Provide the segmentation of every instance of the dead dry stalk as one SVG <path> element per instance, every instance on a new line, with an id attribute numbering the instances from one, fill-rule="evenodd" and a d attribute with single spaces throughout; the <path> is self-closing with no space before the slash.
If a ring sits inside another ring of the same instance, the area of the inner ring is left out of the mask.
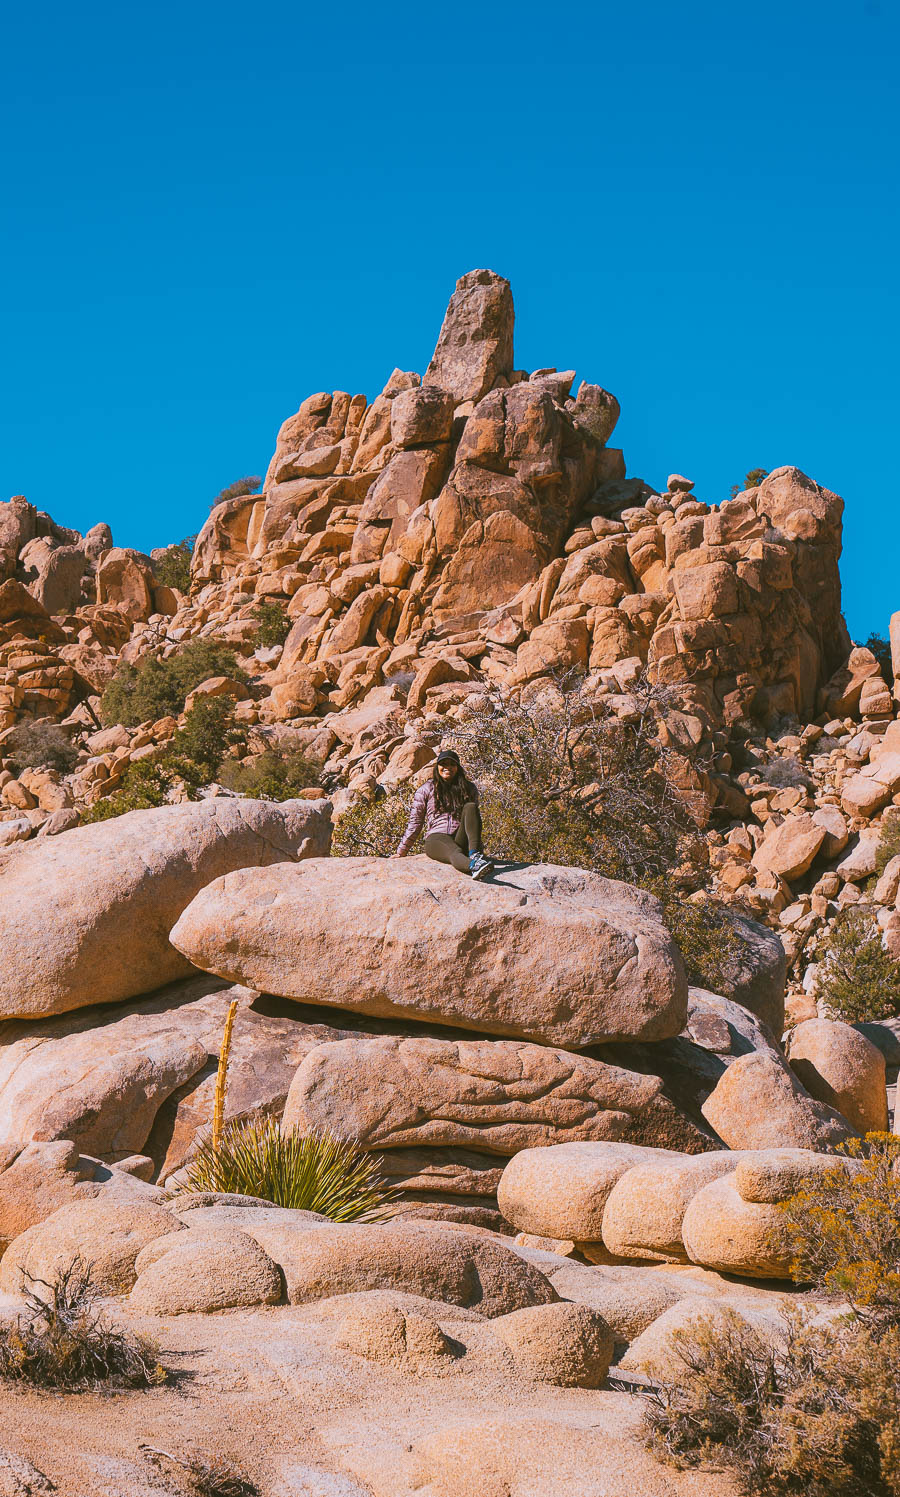
<path id="1" fill-rule="evenodd" d="M 215 1151 L 220 1147 L 223 1132 L 227 1087 L 228 1067 L 234 1021 L 239 1003 L 235 1000 L 230 1003 L 225 1023 L 218 1065 L 214 1101 L 211 1144 Z"/>

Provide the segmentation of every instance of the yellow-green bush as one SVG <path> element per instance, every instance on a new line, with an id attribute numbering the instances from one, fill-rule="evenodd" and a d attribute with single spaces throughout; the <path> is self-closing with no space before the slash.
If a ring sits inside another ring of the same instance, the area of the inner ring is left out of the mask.
<path id="1" fill-rule="evenodd" d="M 816 995 L 831 1015 L 851 1023 L 874 1020 L 900 1015 L 900 964 L 885 950 L 880 929 L 869 911 L 852 905 L 838 914 L 827 940 L 823 943 L 816 978 Z"/>
<path id="2" fill-rule="evenodd" d="M 834 1168 L 815 1178 L 782 1205 L 793 1248 L 792 1273 L 799 1283 L 813 1283 L 820 1291 L 849 1302 L 857 1318 L 879 1328 L 900 1322 L 900 1136 L 870 1132 L 864 1140 L 852 1139 L 838 1147 Z"/>

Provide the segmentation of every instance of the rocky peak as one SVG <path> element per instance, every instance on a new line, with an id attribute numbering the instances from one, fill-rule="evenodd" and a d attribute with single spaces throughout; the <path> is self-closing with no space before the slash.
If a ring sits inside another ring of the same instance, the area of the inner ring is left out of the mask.
<path id="1" fill-rule="evenodd" d="M 438 386 L 452 394 L 456 402 L 477 401 L 499 382 L 507 383 L 513 371 L 514 306 L 510 282 L 490 270 L 480 269 L 468 272 L 459 279 L 449 302 L 434 354 L 426 372 L 424 383 Z"/>

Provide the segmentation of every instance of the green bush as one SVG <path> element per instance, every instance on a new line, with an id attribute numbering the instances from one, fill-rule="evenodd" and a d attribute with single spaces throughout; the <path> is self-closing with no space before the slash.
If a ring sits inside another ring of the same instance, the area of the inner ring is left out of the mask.
<path id="1" fill-rule="evenodd" d="M 236 480 L 221 490 L 213 500 L 210 508 L 214 509 L 221 504 L 237 498 L 254 494 L 259 490 L 263 479 L 259 476 L 246 476 Z"/>
<path id="2" fill-rule="evenodd" d="M 293 799 L 303 790 L 318 786 L 321 782 L 321 766 L 307 758 L 300 750 L 273 748 L 247 761 L 241 762 L 231 759 L 224 760 L 219 767 L 218 780 L 225 787 L 250 798 L 277 801 Z"/>
<path id="3" fill-rule="evenodd" d="M 900 853 L 900 809 L 892 808 L 886 811 L 882 819 L 879 839 L 876 849 L 876 863 L 875 872 L 877 877 L 881 876 L 890 860 Z"/>
<path id="4" fill-rule="evenodd" d="M 838 913 L 829 936 L 823 945 L 816 977 L 816 995 L 832 1016 L 853 1023 L 900 1016 L 900 964 L 884 949 L 881 932 L 871 914 L 864 909 L 852 906 Z"/>
<path id="5" fill-rule="evenodd" d="M 134 810 L 158 807 L 169 803 L 175 787 L 183 786 L 192 800 L 198 791 L 216 778 L 219 767 L 230 745 L 243 736 L 233 725 L 233 702 L 227 697 L 200 697 L 186 715 L 184 726 L 176 732 L 164 751 L 157 757 L 139 760 L 126 768 L 121 787 L 110 795 L 103 797 L 81 814 L 81 824 L 90 824 L 110 819 Z"/>
<path id="6" fill-rule="evenodd" d="M 865 648 L 869 649 L 876 659 L 879 665 L 883 679 L 889 687 L 893 687 L 893 676 L 892 653 L 889 639 L 883 636 L 873 632 L 869 636 L 865 642 Z"/>
<path id="7" fill-rule="evenodd" d="M 65 731 L 58 725 L 46 722 L 20 723 L 5 740 L 3 746 L 3 754 L 12 772 L 18 774 L 27 768 L 49 768 L 62 773 L 71 772 L 78 760 L 78 753 Z"/>
<path id="8" fill-rule="evenodd" d="M 689 984 L 717 993 L 726 987 L 730 968 L 743 951 L 743 943 L 727 911 L 710 899 L 699 902 L 684 898 L 664 879 L 654 879 L 645 884 L 662 902 L 664 923 L 674 938 L 683 956 Z"/>
<path id="9" fill-rule="evenodd" d="M 633 709 L 624 719 L 593 701 L 582 677 L 573 673 L 555 679 L 541 695 L 521 701 L 491 688 L 470 705 L 466 718 L 453 725 L 451 741 L 480 791 L 486 842 L 491 853 L 513 861 L 548 861 L 588 868 L 632 883 L 666 877 L 696 887 L 704 873 L 709 851 L 698 831 L 703 796 L 686 786 L 684 758 L 662 744 L 660 733 L 670 697 L 666 691 L 639 682 L 629 694 Z"/>
<path id="10" fill-rule="evenodd" d="M 377 794 L 373 799 L 361 798 L 335 821 L 332 842 L 332 855 L 349 857 L 368 856 L 389 857 L 395 852 L 408 823 L 414 791 L 411 785 L 404 785 L 396 792 L 389 794 Z"/>
<path id="11" fill-rule="evenodd" d="M 168 804 L 170 793 L 173 787 L 173 778 L 159 761 L 145 759 L 127 767 L 120 788 L 112 793 L 99 799 L 80 814 L 80 825 L 93 824 L 117 817 L 132 811 L 155 808 Z"/>
<path id="12" fill-rule="evenodd" d="M 230 697 L 201 697 L 196 699 L 186 716 L 183 727 L 176 731 L 162 759 L 165 767 L 181 777 L 188 785 L 197 788 L 210 783 L 215 778 L 229 748 L 243 740 L 243 733 L 234 726 L 234 703 Z"/>
<path id="13" fill-rule="evenodd" d="M 644 1413 L 648 1442 L 654 1453 L 678 1467 L 713 1465 L 730 1471 L 747 1497 L 897 1497 L 900 1492 L 900 1331 L 895 1327 L 879 1338 L 866 1326 L 845 1320 L 823 1325 L 811 1316 L 789 1315 L 787 1345 L 777 1350 L 765 1345 L 737 1313 L 727 1310 L 728 1324 L 709 1319 L 672 1334 L 671 1344 L 684 1368 L 683 1376 L 656 1391 Z"/>
<path id="14" fill-rule="evenodd" d="M 186 1188 L 193 1192 L 223 1192 L 254 1196 L 288 1208 L 316 1211 L 336 1221 L 377 1220 L 384 1214 L 391 1196 L 390 1186 L 381 1178 L 378 1159 L 349 1141 L 324 1132 L 316 1133 L 282 1132 L 276 1119 L 261 1115 L 243 1122 L 226 1124 L 218 1148 L 210 1140 L 203 1143 L 186 1169 Z"/>
<path id="15" fill-rule="evenodd" d="M 151 656 L 138 666 L 123 663 L 103 692 L 100 705 L 100 718 L 107 727 L 116 724 L 132 727 L 170 715 L 180 715 L 187 695 L 198 685 L 212 676 L 226 676 L 246 682 L 246 674 L 239 669 L 233 650 L 213 639 L 197 639 L 189 642 L 164 661 Z"/>
<path id="16" fill-rule="evenodd" d="M 283 645 L 290 631 L 292 624 L 284 605 L 276 600 L 265 600 L 254 606 L 253 615 L 259 624 L 258 635 L 258 646 L 265 647 Z"/>
<path id="17" fill-rule="evenodd" d="M 90 1267 L 77 1259 L 50 1284 L 30 1279 L 25 1295 L 26 1311 L 15 1320 L 0 1323 L 0 1380 L 65 1391 L 147 1388 L 165 1381 L 166 1372 L 159 1364 L 154 1346 L 148 1340 L 110 1326 L 99 1306 L 99 1296 L 92 1283 Z"/>
<path id="18" fill-rule="evenodd" d="M 163 557 L 156 562 L 154 567 L 157 583 L 176 590 L 184 594 L 189 594 L 191 578 L 191 562 L 194 548 L 197 538 L 196 534 L 185 538 L 180 542 L 168 547 Z"/>
<path id="19" fill-rule="evenodd" d="M 748 471 L 743 482 L 732 486 L 730 493 L 732 499 L 737 497 L 741 493 L 747 490 L 758 487 L 768 475 L 768 471 L 760 467 Z"/>

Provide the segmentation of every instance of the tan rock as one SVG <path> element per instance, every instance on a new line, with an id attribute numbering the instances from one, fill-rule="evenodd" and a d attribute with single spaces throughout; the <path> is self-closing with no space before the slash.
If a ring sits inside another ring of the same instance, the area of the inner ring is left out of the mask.
<path id="1" fill-rule="evenodd" d="M 776 1204 L 786 1200 L 809 1184 L 836 1170 L 851 1172 L 858 1168 L 856 1162 L 839 1156 L 795 1148 L 783 1148 L 735 1154 L 734 1186 L 741 1198 L 749 1203 Z"/>
<path id="2" fill-rule="evenodd" d="M 689 1201 L 682 1225 L 683 1241 L 691 1261 L 716 1271 L 756 1278 L 788 1279 L 793 1252 L 786 1219 L 776 1204 L 750 1202 L 742 1199 L 732 1174 L 708 1183 Z"/>
<path id="3" fill-rule="evenodd" d="M 114 547 L 104 555 L 97 568 L 96 576 L 98 604 L 115 604 L 132 620 L 147 620 L 154 609 L 153 596 L 154 579 L 151 560 L 140 552 Z"/>
<path id="4" fill-rule="evenodd" d="M 509 1350 L 518 1369 L 536 1381 L 563 1387 L 599 1388 L 606 1379 L 614 1349 L 614 1339 L 611 1329 L 599 1313 L 583 1304 L 557 1303 L 520 1310 L 497 1318 L 492 1322 L 491 1331 Z"/>
<path id="5" fill-rule="evenodd" d="M 339 1324 L 335 1346 L 372 1361 L 396 1363 L 424 1371 L 434 1360 L 451 1357 L 455 1354 L 453 1344 L 432 1318 L 390 1305 L 372 1305 L 359 1308 L 347 1315 Z"/>
<path id="6" fill-rule="evenodd" d="M 283 1126 L 303 1131 L 327 1129 L 355 1139 L 371 1150 L 423 1144 L 467 1146 L 501 1154 L 578 1139 L 626 1139 L 631 1142 L 647 1141 L 670 1125 L 660 1080 L 565 1051 L 513 1041 L 449 1041 L 423 1037 L 358 1037 L 312 1049 L 298 1071 L 287 1098 Z"/>
<path id="7" fill-rule="evenodd" d="M 449 392 L 456 402 L 477 401 L 492 387 L 499 376 L 509 376 L 513 367 L 513 335 L 514 315 L 512 295 L 509 282 L 491 271 L 482 269 L 470 271 L 459 279 L 449 303 L 435 351 L 424 377 L 424 384 L 438 387 Z"/>
<path id="8" fill-rule="evenodd" d="M 635 1165 L 684 1160 L 685 1156 L 674 1151 L 645 1148 L 627 1143 L 603 1142 L 577 1142 L 524 1150 L 514 1156 L 504 1170 L 497 1193 L 500 1210 L 517 1231 L 581 1242 L 601 1242 L 604 1207 L 618 1179 Z"/>
<path id="9" fill-rule="evenodd" d="M 163 1200 L 163 1193 L 115 1168 L 107 1168 L 94 1158 L 83 1156 L 70 1140 L 28 1143 L 24 1148 L 7 1147 L 0 1154 L 0 1251 L 27 1229 L 43 1221 L 61 1207 L 102 1197 L 107 1202 L 120 1201 L 126 1204 L 157 1204 Z"/>
<path id="10" fill-rule="evenodd" d="M 791 1033 L 788 1046 L 788 1057 L 792 1069 L 811 1096 L 835 1109 L 859 1132 L 888 1131 L 888 1117 L 885 1058 L 876 1046 L 861 1033 L 846 1023 L 816 1017 L 800 1024 Z"/>
<path id="11" fill-rule="evenodd" d="M 215 1311 L 278 1302 L 284 1293 L 279 1269 L 253 1238 L 235 1229 L 208 1236 L 188 1230 L 179 1233 L 171 1249 L 154 1262 L 140 1269 L 130 1296 L 130 1305 L 143 1314 L 164 1315 Z"/>
<path id="12" fill-rule="evenodd" d="M 624 1035 L 655 1040 L 679 1032 L 686 1014 L 686 985 L 677 949 L 659 919 L 659 904 L 650 896 L 583 870 L 540 865 L 506 873 L 501 883 L 475 883 L 423 857 L 387 864 L 376 858 L 352 858 L 238 873 L 207 885 L 172 930 L 172 942 L 197 965 L 223 976 L 227 970 L 262 991 L 386 1017 L 407 1015 L 577 1047 Z"/>
<path id="13" fill-rule="evenodd" d="M 821 1151 L 855 1135 L 855 1129 L 834 1109 L 810 1096 L 784 1063 L 773 1054 L 758 1051 L 737 1058 L 726 1070 L 702 1107 L 703 1115 L 729 1149 L 760 1149 L 787 1145 Z"/>
<path id="14" fill-rule="evenodd" d="M 738 612 L 738 593 L 737 580 L 734 570 L 726 562 L 711 562 L 706 564 L 678 570 L 675 574 L 675 591 L 681 618 L 685 620 L 698 620 L 723 617 Z"/>
<path id="15" fill-rule="evenodd" d="M 573 1262 L 555 1271 L 545 1269 L 554 1287 L 563 1299 L 585 1304 L 598 1311 L 609 1326 L 617 1342 L 632 1342 L 663 1313 L 692 1292 L 690 1283 L 679 1283 L 653 1268 L 632 1266 L 601 1266 L 588 1268 Z"/>
<path id="16" fill-rule="evenodd" d="M 167 929 L 201 888 L 228 869 L 325 853 L 331 840 L 328 802 L 271 803 L 220 798 L 137 812 L 13 849 L 0 863 L 0 945 L 5 953 L 0 976 L 0 1017 L 53 1014 L 147 992 L 191 971 L 189 963 L 168 943 Z"/>
<path id="17" fill-rule="evenodd" d="M 767 870 L 789 881 L 800 876 L 808 870 L 822 846 L 827 835 L 825 826 L 816 822 L 810 813 L 802 813 L 789 816 L 779 825 L 773 827 L 753 856 L 753 864 L 760 871 Z"/>
<path id="18" fill-rule="evenodd" d="M 121 1294 L 129 1292 L 135 1281 L 135 1260 L 142 1247 L 152 1239 L 169 1233 L 177 1228 L 177 1221 L 162 1205 L 107 1204 L 91 1200 L 63 1206 L 43 1221 L 27 1229 L 11 1243 L 0 1261 L 0 1290 L 18 1295 L 30 1279 L 51 1283 L 77 1259 L 90 1267 L 93 1285 L 100 1293 Z"/>
<path id="19" fill-rule="evenodd" d="M 418 388 L 399 393 L 390 404 L 391 440 L 398 449 L 421 446 L 449 441 L 453 422 L 454 401 L 453 395 L 435 385 L 424 384 Z"/>
<path id="20" fill-rule="evenodd" d="M 681 1235 L 681 1225 L 689 1200 L 708 1182 L 734 1170 L 736 1157 L 730 1151 L 717 1151 L 674 1160 L 668 1159 L 636 1165 L 619 1178 L 611 1191 L 604 1210 L 601 1229 L 604 1246 L 617 1257 L 677 1262 L 686 1261 L 687 1255 Z"/>
<path id="21" fill-rule="evenodd" d="M 488 1317 L 555 1301 L 558 1296 L 546 1278 L 491 1235 L 419 1221 L 380 1225 L 348 1224 L 309 1225 L 290 1234 L 284 1229 L 281 1245 L 257 1223 L 250 1229 L 283 1270 L 290 1302 L 296 1304 L 361 1290 L 396 1290 L 473 1309 Z"/>

